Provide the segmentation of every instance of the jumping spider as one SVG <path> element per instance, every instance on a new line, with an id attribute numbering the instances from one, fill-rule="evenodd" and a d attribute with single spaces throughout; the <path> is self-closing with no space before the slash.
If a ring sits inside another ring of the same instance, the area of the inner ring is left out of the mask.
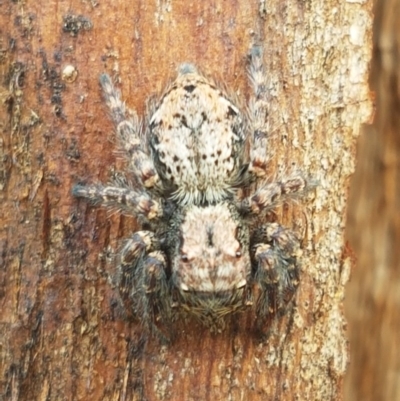
<path id="1" fill-rule="evenodd" d="M 192 64 L 181 65 L 177 79 L 168 86 L 160 100 L 151 107 L 143 130 L 136 114 L 126 111 L 119 92 L 113 85 L 109 76 L 102 74 L 100 83 L 117 132 L 120 145 L 127 157 L 128 178 L 121 178 L 109 185 L 76 185 L 73 191 L 75 196 L 85 198 L 94 203 L 120 210 L 138 217 L 144 229 L 133 234 L 120 253 L 118 285 L 126 310 L 140 319 L 149 328 L 153 328 L 156 320 L 168 324 L 184 314 L 194 317 L 213 329 L 222 327 L 225 316 L 253 307 L 258 321 L 262 322 L 282 312 L 295 293 L 299 280 L 298 257 L 300 253 L 300 242 L 293 232 L 276 223 L 267 223 L 263 216 L 281 202 L 304 193 L 311 185 L 299 174 L 272 183 L 266 179 L 270 150 L 267 146 L 266 120 L 268 104 L 261 52 L 254 51 L 251 58 L 250 78 L 255 91 L 247 113 L 243 113 L 215 83 L 200 74 Z"/>

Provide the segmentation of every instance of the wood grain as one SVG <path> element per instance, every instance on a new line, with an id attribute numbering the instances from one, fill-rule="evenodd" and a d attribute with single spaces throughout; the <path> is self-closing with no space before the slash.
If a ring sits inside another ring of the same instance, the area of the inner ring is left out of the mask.
<path id="1" fill-rule="evenodd" d="M 371 47 L 371 1 L 345 2 L 339 0 L 246 2 L 218 0 L 208 2 L 123 0 L 111 2 L 50 0 L 45 2 L 18 1 L 0 2 L 1 140 L 0 198 L 1 290 L 0 326 L 1 398 L 15 400 L 341 400 L 348 353 L 342 304 L 351 262 L 344 250 L 344 232 L 349 178 L 354 169 L 355 143 L 361 124 L 369 119 L 371 107 L 367 82 Z M 106 181 L 123 163 L 116 157 L 113 131 L 100 95 L 98 76 L 106 71 L 119 83 L 128 105 L 143 114 L 147 96 L 157 94 L 182 61 L 189 61 L 218 78 L 244 100 L 250 93 L 246 72 L 248 52 L 254 43 L 263 45 L 266 68 L 270 81 L 271 176 L 299 168 L 318 181 L 318 189 L 296 205 L 285 206 L 275 213 L 281 222 L 304 232 L 301 283 L 293 309 L 281 320 L 274 323 L 264 340 L 252 334 L 248 316 L 230 323 L 224 333 L 216 335 L 196 326 L 178 325 L 179 334 L 172 345 L 143 341 L 140 324 L 127 321 L 121 313 L 111 278 L 115 270 L 111 256 L 137 226 L 132 219 L 93 208 L 71 197 L 71 187 L 77 182 Z"/>

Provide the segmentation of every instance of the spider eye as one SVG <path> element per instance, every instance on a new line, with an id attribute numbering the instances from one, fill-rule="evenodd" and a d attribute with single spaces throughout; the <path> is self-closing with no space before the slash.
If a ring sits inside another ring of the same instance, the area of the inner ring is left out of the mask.
<path id="1" fill-rule="evenodd" d="M 186 254 L 182 254 L 181 256 L 181 260 L 184 262 L 188 262 L 188 260 L 189 260 L 187 255 Z"/>
<path id="2" fill-rule="evenodd" d="M 238 259 L 239 258 L 242 256 L 242 252 L 241 251 L 237 251 L 235 255 Z"/>

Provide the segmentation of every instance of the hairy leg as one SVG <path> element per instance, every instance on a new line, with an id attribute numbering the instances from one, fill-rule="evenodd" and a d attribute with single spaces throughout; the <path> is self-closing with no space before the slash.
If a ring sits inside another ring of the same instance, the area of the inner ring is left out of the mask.
<path id="1" fill-rule="evenodd" d="M 160 180 L 153 162 L 146 149 L 146 147 L 141 138 L 141 126 L 136 114 L 129 118 L 126 115 L 125 105 L 120 98 L 120 93 L 113 85 L 110 77 L 106 74 L 101 74 L 100 81 L 106 103 L 110 110 L 112 119 L 115 124 L 120 144 L 124 152 L 127 156 L 130 166 L 134 174 L 146 188 L 153 188 Z"/>
<path id="2" fill-rule="evenodd" d="M 252 246 L 253 254 L 253 263 L 256 269 L 255 274 L 255 280 L 260 287 L 261 292 L 257 304 L 257 308 L 258 324 L 262 325 L 265 321 L 269 321 L 275 316 L 282 314 L 293 297 L 299 284 L 299 270 L 297 259 L 301 254 L 300 245 L 299 241 L 294 233 L 290 230 L 281 226 L 275 222 L 261 227 L 255 237 L 255 241 L 261 241 Z"/>
<path id="3" fill-rule="evenodd" d="M 116 183 L 117 186 L 89 185 L 75 185 L 72 191 L 74 196 L 87 199 L 94 204 L 116 209 L 137 216 L 144 217 L 149 220 L 157 218 L 162 215 L 162 205 L 157 201 L 152 199 L 147 193 L 134 190 L 127 187 L 122 187 L 121 183 Z"/>
<path id="4" fill-rule="evenodd" d="M 166 269 L 167 263 L 165 254 L 159 250 L 159 243 L 153 232 L 147 231 L 138 231 L 126 243 L 121 252 L 119 268 L 118 286 L 120 293 L 127 315 L 139 319 L 145 328 L 158 333 L 158 330 L 153 323 L 159 320 L 167 324 L 170 322 L 170 313 L 171 307 L 169 303 L 169 292 L 166 274 Z"/>
<path id="5" fill-rule="evenodd" d="M 256 215 L 266 210 L 272 209 L 286 201 L 293 199 L 302 195 L 309 190 L 315 187 L 315 184 L 306 180 L 302 175 L 296 175 L 274 182 L 267 182 L 262 185 L 252 194 L 239 202 L 238 207 L 241 213 Z"/>
<path id="6" fill-rule="evenodd" d="M 263 66 L 263 57 L 261 47 L 253 47 L 251 57 L 251 63 L 249 71 L 249 76 L 254 90 L 254 94 L 249 103 L 250 115 L 250 120 L 252 135 L 250 139 L 250 158 L 249 173 L 257 177 L 265 177 L 267 173 L 268 161 L 269 161 L 268 152 L 268 110 L 267 87 L 267 81 Z"/>

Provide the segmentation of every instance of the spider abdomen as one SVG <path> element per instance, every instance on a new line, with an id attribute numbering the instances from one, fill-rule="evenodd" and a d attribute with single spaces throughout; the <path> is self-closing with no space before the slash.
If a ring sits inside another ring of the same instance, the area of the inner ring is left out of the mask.
<path id="1" fill-rule="evenodd" d="M 214 203 L 226 198 L 232 191 L 232 187 L 238 184 L 240 177 L 245 139 L 243 116 L 239 110 L 223 93 L 207 80 L 192 69 L 180 74 L 177 79 L 165 93 L 150 120 L 150 141 L 157 169 L 164 182 L 173 188 L 173 199 L 184 204 L 192 203 L 197 204 L 205 202 Z"/>

